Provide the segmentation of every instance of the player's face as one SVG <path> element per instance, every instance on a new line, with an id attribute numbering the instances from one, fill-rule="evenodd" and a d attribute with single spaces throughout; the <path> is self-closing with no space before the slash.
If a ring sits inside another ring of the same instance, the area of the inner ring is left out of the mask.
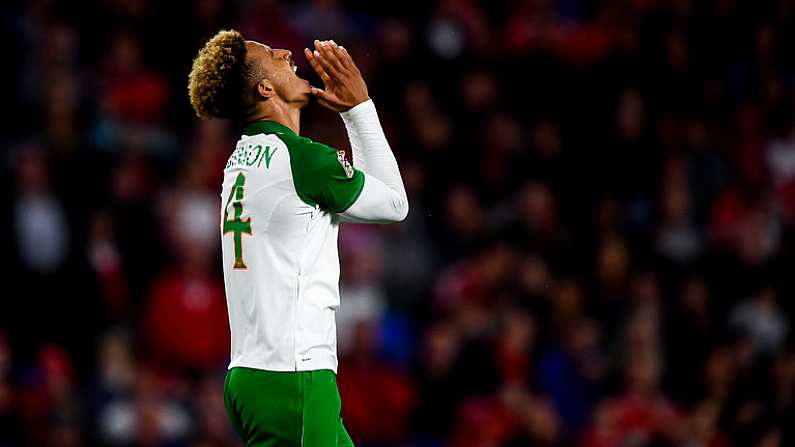
<path id="1" fill-rule="evenodd" d="M 296 74 L 296 66 L 292 60 L 290 51 L 283 49 L 273 49 L 266 45 L 253 41 L 246 41 L 247 55 L 251 63 L 259 63 L 272 83 L 277 95 L 286 102 L 302 105 L 307 104 L 311 96 L 309 82 Z"/>

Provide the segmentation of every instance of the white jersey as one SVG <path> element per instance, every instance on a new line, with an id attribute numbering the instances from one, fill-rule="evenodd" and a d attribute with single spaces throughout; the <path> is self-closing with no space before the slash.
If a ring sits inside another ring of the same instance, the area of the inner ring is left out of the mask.
<path id="1" fill-rule="evenodd" d="M 408 212 L 408 202 L 397 164 L 382 130 L 372 101 L 368 100 L 341 114 L 349 135 L 357 170 L 346 161 L 343 152 L 299 136 L 282 124 L 266 121 L 249 124 L 226 165 L 222 190 L 221 230 L 224 277 L 231 334 L 231 368 L 239 366 L 272 371 L 337 370 L 335 310 L 340 306 L 337 238 L 340 221 L 387 223 L 404 220 Z"/>
<path id="2" fill-rule="evenodd" d="M 265 121 L 247 126 L 224 170 L 221 223 L 223 266 L 231 333 L 231 368 L 237 366 L 276 371 L 337 370 L 335 310 L 339 305 L 339 263 L 337 241 L 339 218 L 336 214 L 345 210 L 356 200 L 363 188 L 365 174 L 356 170 L 334 149 L 297 135 L 284 125 Z"/>

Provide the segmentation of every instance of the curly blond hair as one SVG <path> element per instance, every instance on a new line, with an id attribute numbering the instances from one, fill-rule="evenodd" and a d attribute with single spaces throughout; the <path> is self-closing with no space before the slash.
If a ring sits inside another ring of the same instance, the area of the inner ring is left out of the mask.
<path id="1" fill-rule="evenodd" d="M 242 118 L 248 108 L 248 102 L 246 92 L 247 78 L 251 71 L 246 61 L 246 47 L 244 37 L 236 30 L 221 30 L 206 43 L 193 61 L 188 83 L 188 90 L 191 103 L 198 116 L 202 118 L 220 118 L 237 119 Z"/>

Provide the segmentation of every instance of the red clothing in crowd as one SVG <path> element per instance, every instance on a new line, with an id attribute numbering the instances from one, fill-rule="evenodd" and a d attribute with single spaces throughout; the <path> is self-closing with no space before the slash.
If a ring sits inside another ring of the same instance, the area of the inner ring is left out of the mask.
<path id="1" fill-rule="evenodd" d="M 227 314 L 223 284 L 213 277 L 201 275 L 190 275 L 176 271 L 162 275 L 155 283 L 150 299 L 147 317 L 148 327 L 147 335 L 152 348 L 161 358 L 182 366 L 197 368 L 214 367 L 228 359 L 230 344 Z"/>
<path id="2" fill-rule="evenodd" d="M 342 373 L 338 377 L 338 385 L 342 399 L 344 422 L 350 433 L 355 433 L 357 440 L 383 442 L 400 442 L 408 432 L 409 417 L 414 403 L 416 391 L 409 377 L 397 369 L 382 365 L 347 363 L 343 362 L 341 369 Z"/>

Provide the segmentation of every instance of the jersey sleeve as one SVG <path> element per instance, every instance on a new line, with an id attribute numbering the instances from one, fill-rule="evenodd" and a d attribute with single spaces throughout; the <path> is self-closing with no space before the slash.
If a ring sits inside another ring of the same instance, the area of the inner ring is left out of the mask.
<path id="1" fill-rule="evenodd" d="M 357 199 L 361 193 L 364 185 L 364 174 L 352 166 L 344 157 L 344 151 L 339 151 L 327 145 L 315 142 L 307 138 L 300 137 L 290 145 L 291 167 L 296 190 L 300 198 L 306 203 L 313 206 L 317 205 L 327 211 L 334 213 L 340 213 L 348 209 Z"/>

